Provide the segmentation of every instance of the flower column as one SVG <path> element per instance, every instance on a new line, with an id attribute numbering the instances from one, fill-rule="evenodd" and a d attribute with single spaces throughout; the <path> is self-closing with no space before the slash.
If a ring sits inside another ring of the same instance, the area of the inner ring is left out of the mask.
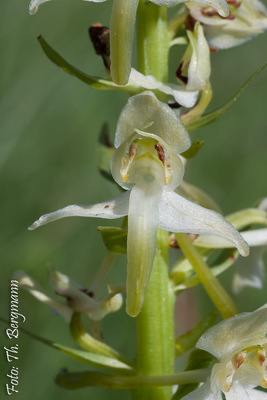
<path id="1" fill-rule="evenodd" d="M 148 376 L 155 376 L 172 374 L 174 371 L 174 331 L 173 314 L 174 298 L 168 277 L 169 273 L 168 268 L 168 232 L 158 229 L 157 242 L 157 248 L 149 283 L 145 295 L 145 300 L 144 305 L 140 313 L 137 317 L 137 335 L 138 339 L 137 362 L 137 366 L 138 374 Z M 168 46 L 167 23 L 167 11 L 166 7 L 160 7 L 145 0 L 140 0 L 137 15 L 138 30 L 137 28 L 138 42 L 138 70 L 145 75 L 152 75 L 158 80 L 163 83 L 167 82 L 168 76 Z M 157 388 L 144 388 L 133 391 L 133 398 L 148 400 L 166 400 L 171 398 L 172 392 L 172 387 L 159 387 Z M 166 100 L 166 95 L 160 92 L 160 101 Z"/>

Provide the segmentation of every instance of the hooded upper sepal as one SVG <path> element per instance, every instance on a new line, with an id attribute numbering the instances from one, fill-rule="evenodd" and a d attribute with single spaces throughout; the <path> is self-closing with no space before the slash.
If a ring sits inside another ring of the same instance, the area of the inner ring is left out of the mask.
<path id="1" fill-rule="evenodd" d="M 131 136 L 136 129 L 144 130 L 144 128 L 150 121 L 149 132 L 161 138 L 178 154 L 186 150 L 190 147 L 191 143 L 188 133 L 180 119 L 168 105 L 158 100 L 154 93 L 147 91 L 130 98 L 120 114 L 116 130 L 115 143 L 116 148 L 120 146 L 123 142 Z"/>
<path id="2" fill-rule="evenodd" d="M 251 346 L 260 346 L 267 342 L 266 334 L 267 330 L 267 304 L 266 304 L 253 312 L 245 312 L 223 321 L 206 331 L 202 336 L 197 343 L 197 347 L 211 353 L 220 361 L 243 350 Z"/>
<path id="3" fill-rule="evenodd" d="M 249 249 L 248 245 L 238 231 L 219 214 L 211 210 L 206 209 L 185 199 L 174 192 L 168 192 L 164 191 L 160 205 L 159 212 L 159 228 L 173 232 L 180 232 L 200 234 L 210 234 L 220 236 L 234 243 L 234 244 L 238 249 L 241 255 L 246 256 L 249 254 Z"/>
<path id="4" fill-rule="evenodd" d="M 118 85 L 126 85 L 128 81 L 131 69 L 132 49 L 134 34 L 134 30 L 136 15 L 136 11 L 138 6 L 139 0 L 114 0 L 111 17 L 110 26 L 110 39 L 111 61 L 111 76 L 114 82 Z"/>
<path id="5" fill-rule="evenodd" d="M 125 192 L 120 195 L 108 201 L 92 205 L 71 205 L 57 211 L 42 216 L 36 221 L 27 229 L 33 230 L 41 226 L 53 221 L 66 217 L 76 216 L 87 217 L 94 217 L 99 218 L 114 219 L 122 217 L 128 215 L 129 199 L 129 192 Z"/>

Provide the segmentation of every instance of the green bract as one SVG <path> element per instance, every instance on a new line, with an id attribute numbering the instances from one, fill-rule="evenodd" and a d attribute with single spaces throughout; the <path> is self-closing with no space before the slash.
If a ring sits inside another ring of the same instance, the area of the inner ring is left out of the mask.
<path id="1" fill-rule="evenodd" d="M 144 301 L 144 295 L 152 267 L 156 249 L 157 228 L 175 232 L 186 232 L 218 235 L 234 243 L 242 255 L 247 256 L 249 251 L 247 244 L 239 233 L 222 216 L 215 212 L 204 208 L 185 199 L 173 191 L 181 183 L 184 172 L 183 164 L 179 155 L 190 147 L 191 143 L 188 133 L 180 120 L 167 104 L 161 103 L 152 92 L 144 92 L 130 98 L 122 111 L 118 122 L 115 140 L 116 149 L 111 164 L 111 170 L 114 180 L 127 191 L 113 199 L 95 205 L 83 206 L 72 205 L 50 214 L 44 215 L 28 229 L 32 230 L 47 223 L 64 217 L 73 216 L 96 217 L 111 219 L 118 218 L 128 215 L 127 255 L 128 259 L 126 288 L 127 292 L 127 311 L 131 316 L 135 316 L 139 313 Z"/>

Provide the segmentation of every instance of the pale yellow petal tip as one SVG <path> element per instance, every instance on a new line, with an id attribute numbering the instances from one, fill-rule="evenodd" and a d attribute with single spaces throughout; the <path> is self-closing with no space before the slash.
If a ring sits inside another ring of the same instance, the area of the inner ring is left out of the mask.
<path id="1" fill-rule="evenodd" d="M 244 241 L 243 245 L 242 243 L 242 248 L 239 249 L 240 254 L 244 257 L 245 257 L 249 256 L 250 252 L 250 248 L 248 244 L 246 244 L 248 243 Z"/>
<path id="2" fill-rule="evenodd" d="M 133 317 L 137 317 L 141 310 L 143 305 L 143 301 L 141 305 L 140 302 L 141 301 L 137 301 L 138 299 L 136 298 L 132 299 L 131 298 L 129 302 L 129 297 L 127 294 L 126 303 L 126 311 L 129 316 Z"/>
<path id="3" fill-rule="evenodd" d="M 45 2 L 49 1 L 51 0 L 31 0 L 29 7 L 29 14 L 32 15 L 36 14 L 40 5 Z"/>
<path id="4" fill-rule="evenodd" d="M 219 14 L 223 17 L 227 17 L 229 14 L 229 9 L 228 5 L 226 1 L 222 0 L 222 2 L 219 2 L 220 6 L 218 9 Z"/>
<path id="5" fill-rule="evenodd" d="M 38 221 L 35 221 L 29 228 L 28 226 L 28 230 L 32 231 L 33 230 L 34 230 L 39 226 Z"/>

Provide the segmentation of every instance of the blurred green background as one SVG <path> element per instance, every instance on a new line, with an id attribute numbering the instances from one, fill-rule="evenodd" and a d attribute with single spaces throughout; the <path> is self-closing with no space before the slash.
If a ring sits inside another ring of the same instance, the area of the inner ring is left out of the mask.
<path id="1" fill-rule="evenodd" d="M 9 282 L 15 270 L 24 270 L 48 290 L 45 267 L 50 262 L 79 282 L 88 286 L 106 251 L 96 227 L 109 224 L 104 220 L 80 218 L 64 219 L 31 232 L 26 228 L 41 215 L 70 204 L 88 204 L 103 201 L 119 194 L 117 187 L 99 175 L 96 165 L 96 141 L 104 121 L 108 121 L 113 138 L 118 116 L 127 99 L 127 95 L 117 92 L 97 91 L 65 73 L 47 59 L 36 39 L 39 34 L 70 63 L 91 75 L 106 75 L 100 57 L 96 56 L 89 40 L 87 28 L 97 21 L 108 26 L 112 1 L 99 4 L 73 0 L 46 2 L 35 16 L 28 16 L 28 0 L 2 0 L 0 6 L 1 33 L 0 42 L 0 106 L 1 244 L 1 316 L 10 319 L 10 291 Z M 192 140 L 203 139 L 206 143 L 196 158 L 187 164 L 186 180 L 206 190 L 220 204 L 225 214 L 250 206 L 258 199 L 267 195 L 267 153 L 266 110 L 267 68 L 253 83 L 220 121 L 192 133 Z M 98 387 L 69 392 L 56 386 L 53 381 L 59 370 L 65 367 L 72 371 L 89 369 L 58 352 L 34 341 L 20 333 L 19 342 L 19 393 L 14 394 L 18 400 L 33 398 L 53 400 L 62 395 L 66 399 L 104 398 L 127 399 L 130 395 L 123 391 L 107 391 Z M 210 110 L 224 104 L 266 60 L 266 36 L 262 35 L 239 47 L 212 54 L 212 82 L 214 89 L 214 98 Z M 54 317 L 48 307 L 39 303 L 22 289 L 19 294 L 19 310 L 27 317 L 24 327 L 42 336 L 69 346 L 75 345 L 62 318 Z M 104 334 L 107 342 L 129 356 L 135 355 L 135 321 L 122 310 L 103 319 Z M 202 289 L 198 287 L 179 299 L 175 314 L 179 333 L 187 329 L 214 308 Z M 262 292 L 248 288 L 235 299 L 241 311 L 251 311 L 266 302 L 266 287 Z M 120 255 L 106 281 L 121 281 L 125 279 L 126 257 Z M 12 363 L 7 363 L 3 349 L 0 359 L 1 369 L 1 397 L 6 395 L 5 388 Z M 170 81 L 175 82 L 174 74 L 185 48 L 176 46 L 171 53 Z M 5 334 L 6 326 L 1 323 L 1 347 L 13 345 Z M 230 289 L 233 271 L 229 271 L 220 280 Z M 179 321 L 181 308 L 184 321 Z M 121 222 L 116 220 L 111 223 L 118 226 Z"/>

